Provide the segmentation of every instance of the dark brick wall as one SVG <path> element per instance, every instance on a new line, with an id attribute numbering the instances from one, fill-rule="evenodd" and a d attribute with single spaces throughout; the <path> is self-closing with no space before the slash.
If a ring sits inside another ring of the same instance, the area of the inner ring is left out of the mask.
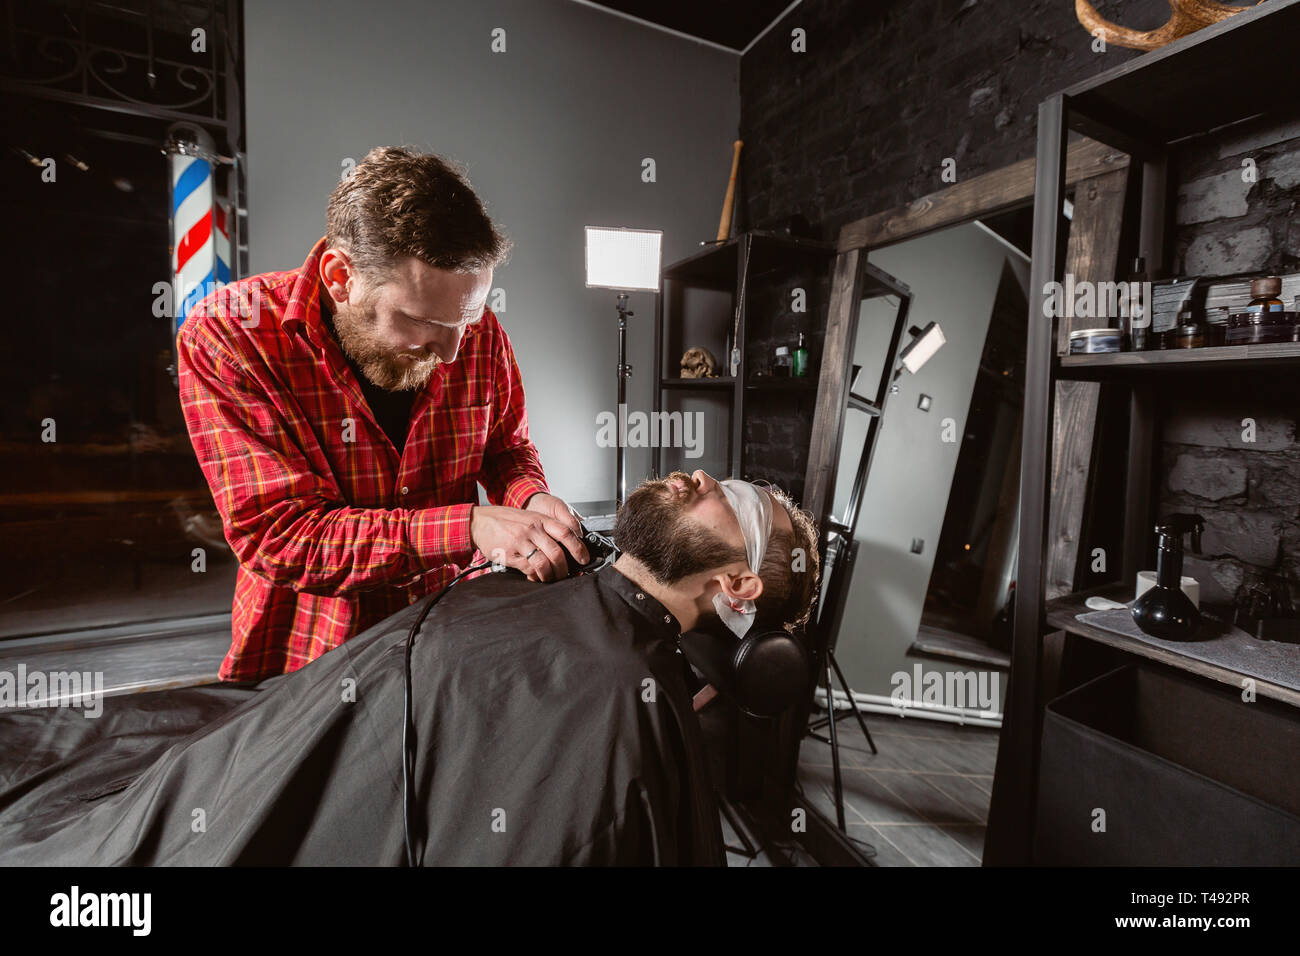
<path id="1" fill-rule="evenodd" d="M 777 346 L 787 346 L 793 354 L 799 331 L 806 333 L 811 387 L 808 391 L 754 390 L 746 391 L 743 440 L 745 448 L 744 479 L 769 481 L 801 501 L 815 405 L 817 373 L 820 368 L 829 298 L 831 261 L 824 270 L 801 270 L 782 275 L 778 281 L 751 281 L 747 294 L 746 364 L 751 376 L 771 366 Z M 792 290 L 802 287 L 806 294 L 806 312 L 792 312 Z"/>
<path id="2" fill-rule="evenodd" d="M 1211 601 L 1227 601 L 1252 574 L 1273 565 L 1280 549 L 1296 601 L 1300 596 L 1300 381 L 1246 376 L 1217 380 L 1200 378 L 1168 391 L 1163 426 L 1161 508 L 1163 512 L 1194 511 L 1207 519 L 1203 558 L 1188 557 L 1186 568 L 1201 584 L 1203 597 Z M 1300 270 L 1300 222 L 1295 215 L 1300 199 L 1300 104 L 1295 116 L 1245 122 L 1175 152 L 1178 188 L 1174 266 L 1178 272 L 1193 275 L 1251 272 L 1293 273 Z M 1253 163 L 1252 175 L 1243 176 L 1243 160 Z M 1253 432 L 1242 427 L 1248 418 L 1254 423 Z"/>
<path id="3" fill-rule="evenodd" d="M 1206 601 L 1228 601 L 1251 572 L 1273 566 L 1281 545 L 1285 567 L 1293 581 L 1300 580 L 1300 447 L 1297 443 L 1296 401 L 1252 399 L 1248 382 L 1237 382 L 1233 397 L 1207 399 L 1190 389 L 1169 397 L 1170 407 L 1164 419 L 1164 443 L 1162 448 L 1161 499 L 1163 512 L 1192 511 L 1206 518 L 1202 557 L 1186 556 L 1185 571 L 1199 580 Z M 1242 427 L 1246 418 L 1255 422 L 1252 432 Z"/>
<path id="4" fill-rule="evenodd" d="M 947 156 L 956 160 L 958 179 L 970 178 L 1034 154 L 1037 106 L 1048 94 L 1140 55 L 1118 47 L 1095 54 L 1069 0 L 869 0 L 805 0 L 743 58 L 740 77 L 742 160 L 740 221 L 743 228 L 779 229 L 805 219 L 819 238 L 833 239 L 844 222 L 896 207 L 943 188 L 942 163 Z M 1200 510 L 1210 518 L 1207 561 L 1196 568 L 1209 597 L 1223 599 L 1281 543 L 1293 575 L 1300 570 L 1300 458 L 1294 390 L 1288 394 L 1228 395 L 1174 410 L 1163 452 L 1161 510 Z M 1300 270 L 1300 124 L 1298 116 L 1239 126 L 1181 148 L 1173 158 L 1179 196 L 1172 266 L 1193 274 Z M 786 424 L 770 423 L 757 408 L 746 431 L 762 441 L 765 466 L 776 475 L 799 470 Z M 1156 27 L 1169 15 L 1166 0 L 1095 3 L 1105 18 L 1141 29 Z M 1268 424 L 1268 447 L 1232 442 L 1223 424 L 1249 416 Z M 1247 156 L 1256 161 L 1260 172 L 1254 183 L 1241 181 L 1241 160 Z M 807 53 L 791 51 L 791 30 L 798 26 L 807 32 Z"/>
<path id="5" fill-rule="evenodd" d="M 954 157 L 959 178 L 969 178 L 1034 154 L 1037 105 L 1050 93 L 1131 59 L 1137 53 L 1112 46 L 1099 55 L 1090 51 L 1091 38 L 1078 23 L 1069 0 L 805 0 L 743 57 L 741 68 L 742 208 L 748 228 L 773 228 L 799 214 L 821 229 L 823 238 L 833 238 L 842 223 L 903 204 L 942 187 L 942 160 Z M 1103 17 L 1139 28 L 1156 27 L 1169 13 L 1164 0 L 1095 3 Z M 807 53 L 791 51 L 791 30 L 798 26 L 807 32 Z"/>
<path id="6" fill-rule="evenodd" d="M 1136 55 L 1114 46 L 1100 56 L 1089 51 L 1090 38 L 1075 20 L 1070 0 L 920 0 L 805 0 L 743 57 L 741 68 L 741 137 L 746 144 L 741 166 L 739 228 L 783 230 L 792 226 L 820 239 L 834 239 L 841 224 L 940 189 L 943 158 L 954 157 L 959 178 L 971 177 L 1033 154 L 1037 105 L 1047 94 Z M 799 495 L 805 470 L 809 409 L 769 395 L 746 409 L 746 476 L 766 478 Z M 793 344 L 793 327 L 777 312 L 751 300 L 750 363 L 768 359 L 776 344 Z M 828 277 L 816 277 L 820 301 L 809 322 L 811 373 L 820 369 Z M 1157 26 L 1167 8 L 1162 0 L 1123 3 L 1125 22 L 1138 27 Z M 791 29 L 805 29 L 808 53 L 791 51 Z M 1121 4 L 1101 3 L 1097 9 L 1114 20 Z"/>

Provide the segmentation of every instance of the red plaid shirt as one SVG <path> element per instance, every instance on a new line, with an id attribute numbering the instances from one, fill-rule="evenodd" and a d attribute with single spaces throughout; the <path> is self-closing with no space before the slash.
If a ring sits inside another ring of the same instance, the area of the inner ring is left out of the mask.
<path id="1" fill-rule="evenodd" d="M 300 269 L 250 277 L 219 289 L 192 309 L 177 336 L 180 397 L 191 440 L 223 520 L 225 535 L 239 561 L 232 613 L 232 645 L 219 671 L 222 681 L 254 680 L 295 670 L 443 584 L 477 558 L 468 528 L 480 481 L 492 502 L 521 508 L 533 493 L 549 491 L 536 449 L 529 438 L 521 376 L 507 335 L 490 309 L 465 330 L 457 360 L 440 364 L 414 402 L 405 448 L 401 457 L 372 415 L 356 379 L 320 315 L 319 259 L 326 245 L 322 237 Z"/>

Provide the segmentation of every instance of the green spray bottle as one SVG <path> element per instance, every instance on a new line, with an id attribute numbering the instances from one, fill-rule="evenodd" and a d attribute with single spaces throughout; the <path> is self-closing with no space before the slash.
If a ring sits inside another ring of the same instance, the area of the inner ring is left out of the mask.
<path id="1" fill-rule="evenodd" d="M 798 335 L 798 342 L 793 354 L 793 358 L 792 377 L 805 377 L 808 373 L 808 351 L 805 344 L 805 334 L 801 331 Z"/>

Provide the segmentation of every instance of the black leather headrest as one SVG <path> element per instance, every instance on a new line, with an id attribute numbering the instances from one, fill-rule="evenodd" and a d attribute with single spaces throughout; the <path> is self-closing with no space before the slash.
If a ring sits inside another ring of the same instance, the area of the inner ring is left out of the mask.
<path id="1" fill-rule="evenodd" d="M 682 635 L 682 646 L 687 659 L 721 694 L 752 715 L 762 717 L 776 716 L 799 700 L 808 691 L 809 669 L 807 654 L 800 641 L 783 629 L 753 625 L 745 637 L 741 640 L 719 622 Z"/>

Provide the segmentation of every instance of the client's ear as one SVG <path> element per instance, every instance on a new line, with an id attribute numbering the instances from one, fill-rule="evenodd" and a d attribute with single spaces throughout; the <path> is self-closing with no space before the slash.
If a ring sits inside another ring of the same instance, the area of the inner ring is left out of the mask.
<path id="1" fill-rule="evenodd" d="M 728 598 L 738 601 L 756 601 L 763 591 L 763 582 L 758 576 L 747 568 L 737 573 L 727 572 L 721 572 L 713 578 L 718 581 L 723 594 Z"/>

